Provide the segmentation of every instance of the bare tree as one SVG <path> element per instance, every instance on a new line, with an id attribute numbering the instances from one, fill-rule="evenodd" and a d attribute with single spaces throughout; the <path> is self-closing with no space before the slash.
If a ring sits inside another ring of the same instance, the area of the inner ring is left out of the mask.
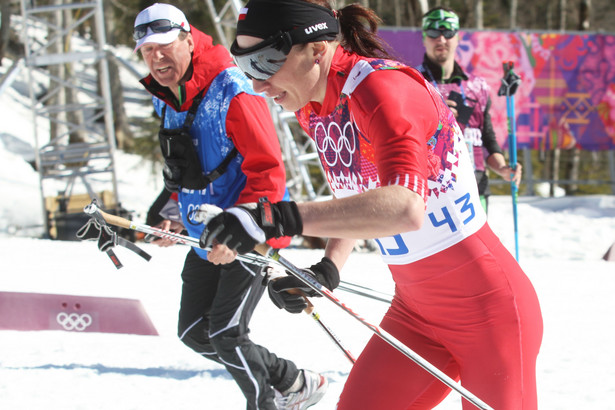
<path id="1" fill-rule="evenodd" d="M 591 11 L 592 7 L 591 0 L 581 0 L 579 7 L 579 18 L 578 31 L 584 31 L 589 30 L 590 26 L 590 21 Z"/>
<path id="2" fill-rule="evenodd" d="M 559 25 L 560 29 L 562 32 L 566 30 L 566 17 L 567 1 L 565 0 L 559 0 L 559 8 L 560 14 Z"/>
<path id="3" fill-rule="evenodd" d="M 429 9 L 428 0 L 411 0 L 412 8 L 416 17 L 414 22 L 411 22 L 413 26 L 421 27 L 422 23 L 422 17 Z"/>
<path id="4" fill-rule="evenodd" d="M 479 29 L 483 29 L 483 1 L 481 0 L 476 0 L 475 3 L 475 12 L 476 28 Z"/>
<path id="5" fill-rule="evenodd" d="M 394 10 L 395 22 L 395 26 L 400 26 L 402 25 L 402 21 L 401 19 L 402 15 L 401 6 L 401 0 L 394 0 Z"/>
<path id="6" fill-rule="evenodd" d="M 120 80 L 118 64 L 114 58 L 108 58 L 108 65 L 111 100 L 114 121 L 115 137 L 118 148 L 123 149 L 131 148 L 133 144 L 133 135 L 129 126 L 128 116 L 126 114 L 122 83 Z M 108 44 L 116 44 L 115 33 L 113 29 L 114 25 L 114 19 L 113 8 L 109 3 L 104 8 L 104 15 L 106 39 Z"/>
<path id="7" fill-rule="evenodd" d="M 517 17 L 518 1 L 516 0 L 511 0 L 510 3 L 510 18 L 509 25 L 510 29 L 515 29 L 517 26 Z"/>
<path id="8" fill-rule="evenodd" d="M 10 28 L 11 9 L 10 4 L 10 0 L 0 0 L 0 12 L 1 16 L 0 23 L 0 65 L 2 64 L 2 60 L 8 47 L 9 42 Z"/>
<path id="9" fill-rule="evenodd" d="M 416 0 L 416 4 L 418 4 L 421 14 L 422 15 L 426 13 L 429 9 L 429 7 L 428 0 Z"/>

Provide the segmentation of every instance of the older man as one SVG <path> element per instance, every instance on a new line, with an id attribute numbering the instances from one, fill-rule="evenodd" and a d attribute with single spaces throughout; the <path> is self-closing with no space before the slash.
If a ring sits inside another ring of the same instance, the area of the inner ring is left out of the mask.
<path id="1" fill-rule="evenodd" d="M 239 204 L 258 202 L 262 196 L 275 201 L 286 199 L 285 171 L 274 126 L 265 99 L 254 93 L 248 80 L 234 65 L 230 54 L 221 46 L 212 44 L 212 39 L 189 24 L 183 12 L 172 5 L 157 3 L 139 13 L 134 24 L 135 53 L 139 49 L 151 73 L 140 81 L 152 95 L 155 110 L 161 117 L 159 137 L 165 164 L 163 174 L 166 188 L 175 193 L 164 209 L 165 218 L 160 227 L 175 231 L 186 229 L 190 236 L 198 239 L 206 226 L 196 216 L 205 204 L 225 208 Z M 181 275 L 183 284 L 179 316 L 178 334 L 183 343 L 204 357 L 221 363 L 233 377 L 247 399 L 247 409 L 305 409 L 319 400 L 327 389 L 327 380 L 321 375 L 305 370 L 299 370 L 293 362 L 280 358 L 250 340 L 248 325 L 253 312 L 265 289 L 261 275 L 261 267 L 233 260 L 234 252 L 220 244 L 213 244 L 217 249 L 225 248 L 228 256 L 212 257 L 203 249 L 191 249 L 186 258 Z M 272 246 L 281 247 L 290 241 L 286 238 Z M 171 241 L 159 240 L 158 245 L 169 246 Z"/>

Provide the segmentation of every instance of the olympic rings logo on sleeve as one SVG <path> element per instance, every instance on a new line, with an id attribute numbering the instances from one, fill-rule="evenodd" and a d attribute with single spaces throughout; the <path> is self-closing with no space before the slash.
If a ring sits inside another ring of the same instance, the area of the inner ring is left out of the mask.
<path id="1" fill-rule="evenodd" d="M 74 313 L 68 314 L 64 312 L 60 312 L 56 317 L 56 320 L 58 324 L 68 331 L 76 330 L 77 331 L 83 331 L 93 323 L 92 317 L 88 313 L 80 314 Z"/>
<path id="2" fill-rule="evenodd" d="M 338 161 L 345 167 L 351 167 L 354 154 L 357 148 L 357 141 L 354 128 L 352 122 L 347 121 L 342 130 L 338 124 L 332 121 L 325 130 L 325 123 L 320 122 L 316 125 L 314 132 L 317 149 L 328 166 L 333 167 L 337 165 Z M 331 136 L 331 127 L 335 127 L 339 136 L 336 142 Z M 328 158 L 327 153 L 336 153 L 333 159 Z M 346 135 L 350 128 L 350 138 Z"/>

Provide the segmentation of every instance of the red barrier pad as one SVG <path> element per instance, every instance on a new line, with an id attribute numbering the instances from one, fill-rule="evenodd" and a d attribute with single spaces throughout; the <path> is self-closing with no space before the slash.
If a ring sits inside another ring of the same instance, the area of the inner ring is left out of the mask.
<path id="1" fill-rule="evenodd" d="M 8 292 L 0 292 L 0 330 L 21 330 L 25 331 L 42 330 L 58 330 L 83 332 L 121 333 L 143 335 L 158 335 L 157 331 L 139 300 L 118 298 L 49 294 Z"/>
<path id="2" fill-rule="evenodd" d="M 615 241 L 607 251 L 603 257 L 604 260 L 607 261 L 614 261 L 615 263 Z"/>

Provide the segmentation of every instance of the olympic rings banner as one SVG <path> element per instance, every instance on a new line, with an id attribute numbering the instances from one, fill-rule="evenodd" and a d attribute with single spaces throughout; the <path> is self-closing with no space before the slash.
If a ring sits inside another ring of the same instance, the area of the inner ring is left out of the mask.
<path id="1" fill-rule="evenodd" d="M 43 330 L 56 330 L 78 332 L 122 333 L 144 335 L 159 335 L 140 301 L 132 299 L 70 295 L 30 293 L 20 292 L 6 292 L 0 291 L 0 330 L 20 330 L 24 331 Z"/>
<path id="2" fill-rule="evenodd" d="M 469 73 L 484 77 L 490 86 L 492 103 L 491 116 L 499 142 L 503 149 L 507 147 L 507 137 L 506 98 L 497 96 L 503 74 L 502 62 L 514 61 L 514 70 L 523 80 L 514 96 L 517 124 L 517 140 L 519 148 L 548 149 L 556 147 L 566 149 L 577 147 L 587 150 L 615 150 L 615 36 L 600 34 L 566 34 L 534 32 L 461 31 L 456 60 Z M 383 28 L 378 32 L 392 48 L 397 58 L 414 67 L 422 63 L 424 52 L 421 31 L 411 29 L 405 30 Z"/>

